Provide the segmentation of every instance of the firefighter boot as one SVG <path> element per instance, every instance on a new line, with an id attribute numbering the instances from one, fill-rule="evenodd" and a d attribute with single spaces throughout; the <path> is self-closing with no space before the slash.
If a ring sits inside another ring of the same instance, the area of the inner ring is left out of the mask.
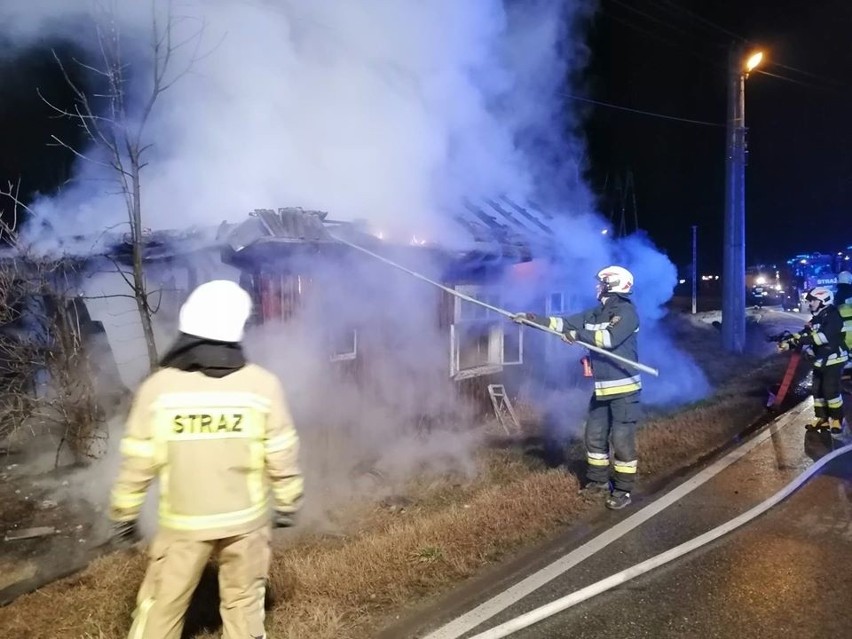
<path id="1" fill-rule="evenodd" d="M 610 483 L 606 482 L 588 481 L 582 489 L 583 494 L 595 495 L 610 492 Z"/>
<path id="2" fill-rule="evenodd" d="M 805 427 L 807 431 L 818 431 L 826 429 L 829 427 L 828 421 L 823 418 L 818 418 L 812 423 L 807 424 Z"/>
<path id="3" fill-rule="evenodd" d="M 629 493 L 624 491 L 616 490 L 607 497 L 605 504 L 607 508 L 614 510 L 619 510 L 631 504 L 632 501 Z"/>
<path id="4" fill-rule="evenodd" d="M 839 437 L 843 432 L 845 424 L 845 420 L 841 421 L 840 419 L 833 418 L 829 420 L 828 427 L 832 436 Z"/>

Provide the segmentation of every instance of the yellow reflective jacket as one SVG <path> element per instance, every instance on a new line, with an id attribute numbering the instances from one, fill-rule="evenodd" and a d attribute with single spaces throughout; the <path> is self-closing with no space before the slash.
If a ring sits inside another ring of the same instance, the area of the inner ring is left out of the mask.
<path id="1" fill-rule="evenodd" d="M 852 352 L 852 303 L 845 303 L 838 307 L 839 312 L 843 321 L 843 330 L 845 345 L 848 351 Z"/>
<path id="2" fill-rule="evenodd" d="M 243 534 L 268 524 L 270 515 L 270 491 L 275 509 L 291 513 L 298 509 L 303 491 L 303 479 L 298 463 L 299 441 L 280 382 L 273 374 L 258 366 L 250 364 L 222 378 L 209 377 L 200 372 L 186 372 L 171 368 L 161 369 L 146 380 L 136 394 L 121 444 L 122 464 L 111 494 L 110 517 L 116 521 L 129 521 L 138 517 L 149 485 L 155 477 L 159 478 L 159 525 L 194 539 L 218 539 Z"/>

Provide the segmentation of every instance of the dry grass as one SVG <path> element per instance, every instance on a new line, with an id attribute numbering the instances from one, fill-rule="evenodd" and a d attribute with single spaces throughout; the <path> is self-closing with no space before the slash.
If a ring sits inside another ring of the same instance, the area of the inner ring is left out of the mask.
<path id="1" fill-rule="evenodd" d="M 479 458 L 480 473 L 475 480 L 464 482 L 459 478 L 422 479 L 405 494 L 411 502 L 403 511 L 370 506 L 353 516 L 348 537 L 305 536 L 279 546 L 270 578 L 275 599 L 268 617 L 269 635 L 279 638 L 322 638 L 370 637 L 392 611 L 398 611 L 414 598 L 439 592 L 525 544 L 540 539 L 602 505 L 587 501 L 578 494 L 578 479 L 560 469 L 551 470 L 519 451 L 487 451 Z M 136 552 L 123 552 L 99 560 L 78 576 L 51 585 L 0 610 L 2 637 L 111 639 L 126 636 L 136 588 L 142 579 L 145 559 Z M 727 441 L 762 413 L 762 397 L 758 392 L 781 374 L 783 362 L 775 360 L 734 381 L 710 400 L 650 423 L 639 434 L 643 477 L 661 477 L 690 463 Z M 200 598 L 201 618 L 191 618 L 191 636 L 201 639 L 216 637 L 215 622 L 215 587 L 206 587 Z"/>

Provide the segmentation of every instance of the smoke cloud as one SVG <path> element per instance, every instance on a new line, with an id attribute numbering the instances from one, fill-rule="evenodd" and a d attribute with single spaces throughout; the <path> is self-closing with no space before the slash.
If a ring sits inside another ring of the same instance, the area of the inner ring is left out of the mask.
<path id="1" fill-rule="evenodd" d="M 188 41 L 171 57 L 168 78 L 182 77 L 158 99 L 146 137 L 153 144 L 144 176 L 145 225 L 153 229 L 216 224 L 225 219 L 238 219 L 258 205 L 296 205 L 329 211 L 340 219 L 363 218 L 394 235 L 459 239 L 458 230 L 444 213 L 457 209 L 462 198 L 478 199 L 504 192 L 522 201 L 543 190 L 567 197 L 568 209 L 587 210 L 591 199 L 577 179 L 579 145 L 569 137 L 554 143 L 553 136 L 567 124 L 558 94 L 568 72 L 582 63 L 581 38 L 569 37 L 588 11 L 584 2 L 510 2 L 507 9 L 497 0 L 419 2 L 415 0 L 361 2 L 274 0 L 189 0 L 171 3 L 175 41 Z M 88 0 L 38 0 L 0 9 L 0 16 L 16 44 L 51 38 L 73 42 L 98 63 L 96 35 L 85 14 L 94 4 Z M 81 161 L 77 181 L 58 198 L 39 200 L 34 206 L 60 235 L 69 230 L 99 232 L 108 224 L 121 222 L 122 200 L 103 182 L 104 169 Z M 139 115 L 151 86 L 153 55 L 150 46 L 152 19 L 150 2 L 114 2 L 118 26 L 130 72 L 131 118 Z M 168 22 L 168 2 L 156 1 L 155 6 L 161 30 Z"/>
<path id="2" fill-rule="evenodd" d="M 569 313 L 594 303 L 594 273 L 607 263 L 622 263 L 636 274 L 636 298 L 642 319 L 641 352 L 644 360 L 662 369 L 660 380 L 647 379 L 646 402 L 665 404 L 694 400 L 709 391 L 702 373 L 663 333 L 658 322 L 677 282 L 674 265 L 644 236 L 611 241 L 583 176 L 584 147 L 577 132 L 579 113 L 560 96 L 579 81 L 587 56 L 582 35 L 594 1 L 406 0 L 176 0 L 171 6 L 176 42 L 187 42 L 173 54 L 169 77 L 178 79 L 157 101 L 144 136 L 150 144 L 142 185 L 145 228 L 170 229 L 240 221 L 254 208 L 295 206 L 328 211 L 334 219 L 364 219 L 390 239 L 407 243 L 412 234 L 446 246 L 464 247 L 470 240 L 452 218 L 464 202 L 506 195 L 519 202 L 537 202 L 556 217 L 558 254 L 531 277 L 506 280 L 504 302 L 521 311 L 555 290 L 565 292 Z M 253 353 L 282 376 L 293 393 L 300 424 L 358 422 L 360 451 L 390 451 L 373 456 L 376 463 L 404 458 L 401 447 L 460 467 L 472 443 L 461 433 L 456 440 L 390 438 L 399 422 L 436 410 L 431 402 L 448 385 L 446 336 L 431 325 L 433 300 L 420 284 L 402 283 L 386 272 L 369 299 L 355 299 L 341 287 L 335 314 L 346 319 L 401 318 L 387 334 L 395 359 L 389 369 L 373 371 L 374 387 L 366 394 L 342 384 L 329 391 L 311 319 L 279 330 L 272 324 L 248 340 Z M 75 181 L 55 197 L 38 197 L 31 207 L 53 227 L 45 241 L 73 233 L 96 234 L 125 220 L 124 202 L 110 181 L 115 175 L 97 164 L 80 160 Z M 32 0 L 0 6 L 0 16 L 11 48 L 65 42 L 77 46 L 91 63 L 97 64 L 96 32 L 87 14 L 93 4 L 85 0 Z M 127 91 L 131 122 L 138 118 L 152 86 L 151 3 L 130 1 L 113 3 L 130 75 Z M 565 349 L 564 361 L 574 372 L 568 386 L 581 384 L 577 351 Z M 579 429 L 579 399 L 555 410 Z M 165 1 L 152 5 L 161 27 L 168 23 Z M 339 410 L 329 405 L 327 392 L 340 393 Z M 440 406 L 436 412 L 460 416 L 460 407 Z M 314 309 L 305 318 L 329 315 Z"/>

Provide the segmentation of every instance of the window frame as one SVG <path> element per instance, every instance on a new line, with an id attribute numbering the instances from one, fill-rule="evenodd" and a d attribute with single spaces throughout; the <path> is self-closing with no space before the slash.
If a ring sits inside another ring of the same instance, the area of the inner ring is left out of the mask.
<path id="1" fill-rule="evenodd" d="M 505 317 L 493 311 L 478 306 L 454 296 L 453 320 L 450 326 L 449 354 L 450 364 L 450 377 L 457 381 L 502 372 L 506 366 L 516 366 L 524 364 L 524 342 L 523 331 L 520 325 L 511 327 L 517 332 L 517 358 L 511 361 L 506 361 L 506 339 L 508 334 Z M 469 325 L 479 324 L 488 328 L 488 354 L 486 363 L 466 368 L 461 368 L 461 355 L 460 326 Z M 494 287 L 467 284 L 454 286 L 455 290 L 470 297 L 480 300 L 500 308 L 500 290 Z M 469 314 L 464 313 L 465 307 L 473 307 L 482 310 Z"/>

